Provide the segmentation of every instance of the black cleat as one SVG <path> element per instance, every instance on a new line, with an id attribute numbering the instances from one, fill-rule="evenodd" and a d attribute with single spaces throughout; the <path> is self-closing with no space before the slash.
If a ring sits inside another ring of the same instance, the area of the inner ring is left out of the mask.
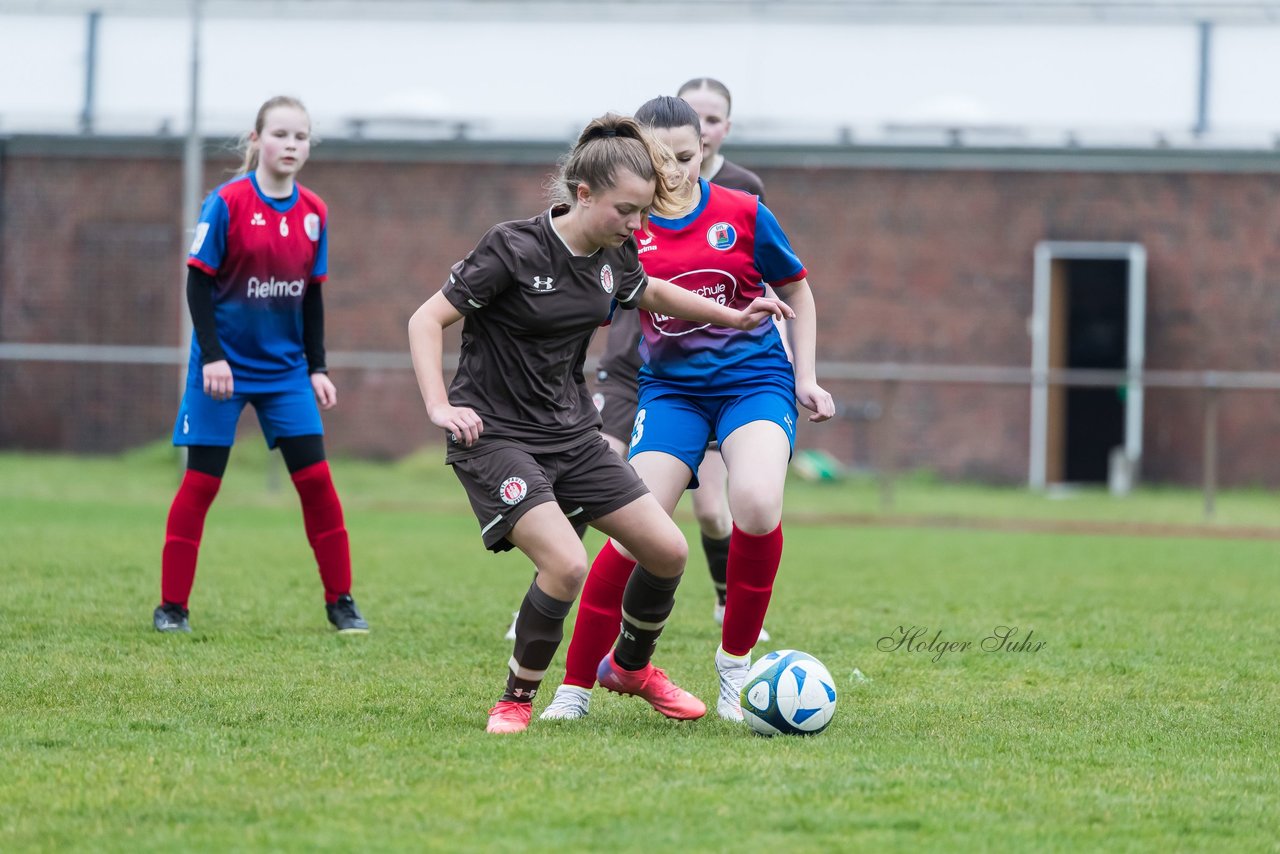
<path id="1" fill-rule="evenodd" d="M 166 633 L 179 632 L 191 633 L 191 628 L 188 621 L 189 611 L 179 605 L 169 603 L 165 603 L 155 609 L 153 616 L 154 627 L 157 631 Z"/>
<path id="2" fill-rule="evenodd" d="M 369 632 L 369 625 L 362 616 L 354 600 L 350 594 L 343 594 L 335 603 L 326 603 L 327 618 L 340 634 L 363 634 Z"/>

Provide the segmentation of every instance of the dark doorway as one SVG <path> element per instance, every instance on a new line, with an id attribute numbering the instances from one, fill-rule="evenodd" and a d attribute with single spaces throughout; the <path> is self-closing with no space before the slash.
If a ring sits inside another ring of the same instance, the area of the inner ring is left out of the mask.
<path id="1" fill-rule="evenodd" d="M 1077 369 L 1125 370 L 1127 361 L 1128 299 L 1129 262 L 1125 260 L 1068 260 L 1064 271 L 1066 328 L 1065 353 L 1066 368 Z M 1072 482 L 1107 482 L 1110 452 L 1125 442 L 1125 385 L 1119 383 L 1111 387 L 1067 387 L 1065 397 L 1065 480 Z"/>

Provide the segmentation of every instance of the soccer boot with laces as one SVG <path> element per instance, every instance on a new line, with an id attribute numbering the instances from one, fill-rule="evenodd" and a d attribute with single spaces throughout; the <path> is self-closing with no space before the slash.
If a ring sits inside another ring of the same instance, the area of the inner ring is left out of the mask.
<path id="1" fill-rule="evenodd" d="M 744 720 L 741 708 L 741 692 L 750 669 L 750 656 L 740 657 L 728 655 L 722 648 L 718 648 L 715 657 L 715 666 L 718 674 L 719 690 L 717 705 L 717 713 L 725 720 L 740 722 Z"/>
<path id="2" fill-rule="evenodd" d="M 486 732 L 498 734 L 522 732 L 529 726 L 532 714 L 532 704 L 527 702 L 508 701 L 504 700 L 499 702 L 489 710 L 489 718 L 486 728 Z"/>
<path id="3" fill-rule="evenodd" d="M 615 693 L 638 696 L 650 703 L 653 708 L 667 717 L 680 720 L 690 720 L 702 717 L 706 712 L 706 705 L 695 696 L 675 685 L 660 668 L 655 667 L 651 662 L 639 671 L 629 671 L 618 666 L 614 658 L 614 651 L 610 652 L 598 665 L 597 678 L 602 686 Z"/>
<path id="4" fill-rule="evenodd" d="M 590 690 L 574 685 L 562 684 L 557 689 L 551 702 L 539 717 L 545 720 L 574 720 L 586 717 L 588 713 L 591 696 Z"/>
<path id="5" fill-rule="evenodd" d="M 326 609 L 328 620 L 340 634 L 365 634 L 369 632 L 369 625 L 362 616 L 354 600 L 350 594 L 344 594 L 335 602 L 326 604 Z"/>

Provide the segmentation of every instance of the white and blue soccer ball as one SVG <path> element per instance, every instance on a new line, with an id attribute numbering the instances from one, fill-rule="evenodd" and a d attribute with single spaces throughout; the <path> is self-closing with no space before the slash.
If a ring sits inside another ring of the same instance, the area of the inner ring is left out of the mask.
<path id="1" fill-rule="evenodd" d="M 796 650 L 779 650 L 765 655 L 757 660 L 750 669 L 741 692 L 741 708 L 746 722 L 755 732 L 765 736 L 781 734 L 796 735 L 810 735 L 822 732 L 830 723 L 836 710 L 837 692 L 834 681 L 826 667 L 814 656 Z"/>

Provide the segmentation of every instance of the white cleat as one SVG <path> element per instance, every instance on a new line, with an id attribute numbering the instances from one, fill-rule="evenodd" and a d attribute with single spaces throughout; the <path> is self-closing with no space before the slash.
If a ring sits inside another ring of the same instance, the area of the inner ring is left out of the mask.
<path id="1" fill-rule="evenodd" d="M 592 693 L 587 689 L 572 685 L 562 684 L 557 688 L 552 701 L 539 717 L 545 720 L 577 720 L 587 716 Z"/>
<path id="2" fill-rule="evenodd" d="M 717 713 L 724 719 L 740 723 L 744 720 L 741 708 L 741 692 L 750 669 L 750 656 L 738 657 L 727 654 L 722 648 L 718 648 L 715 657 L 715 664 L 719 679 L 719 694 L 717 702 Z"/>
<path id="3" fill-rule="evenodd" d="M 714 606 L 713 613 L 713 618 L 718 625 L 723 625 L 725 609 L 724 605 L 718 603 Z M 772 639 L 766 628 L 762 626 L 759 633 L 758 642 L 767 642 Z"/>
<path id="4" fill-rule="evenodd" d="M 506 641 L 514 641 L 516 638 L 516 622 L 520 611 L 517 611 L 513 613 L 513 618 L 511 624 L 504 637 Z"/>

